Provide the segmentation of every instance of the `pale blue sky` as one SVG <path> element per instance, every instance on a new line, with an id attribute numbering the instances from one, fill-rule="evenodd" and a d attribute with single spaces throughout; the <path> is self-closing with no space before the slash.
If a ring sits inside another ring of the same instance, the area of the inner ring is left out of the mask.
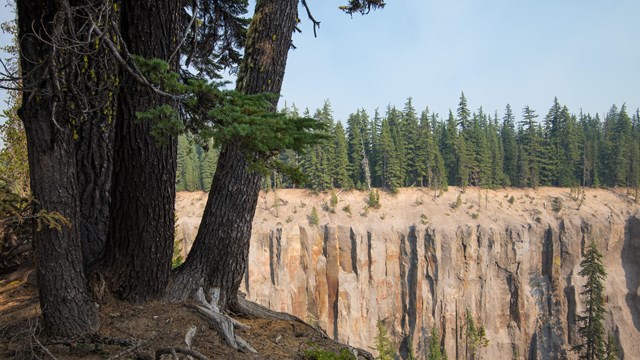
<path id="1" fill-rule="evenodd" d="M 525 105 L 529 105 L 541 115 L 546 114 L 555 96 L 573 112 L 606 112 L 612 104 L 620 105 L 626 102 L 630 113 L 640 106 L 640 21 L 640 1 L 636 0 L 409 0 L 387 0 L 386 8 L 363 17 L 356 14 L 351 18 L 337 9 L 347 0 L 309 0 L 315 18 L 322 22 L 316 39 L 301 7 L 302 33 L 293 35 L 297 49 L 290 52 L 281 103 L 295 103 L 301 110 L 308 106 L 312 111 L 322 105 L 325 99 L 330 99 L 336 120 L 346 120 L 348 114 L 361 107 L 372 113 L 377 106 L 382 110 L 389 104 L 402 108 L 407 97 L 412 96 L 419 111 L 428 106 L 445 117 L 451 107 L 455 111 L 461 91 L 465 91 L 471 110 L 483 105 L 485 112 L 502 114 L 505 104 L 510 103 L 518 116 Z M 12 16 L 1 0 L 0 21 Z M 2 35 L 0 40 L 4 45 L 9 38 Z"/>
<path id="2" fill-rule="evenodd" d="M 523 105 L 529 105 L 542 115 L 547 113 L 555 96 L 573 112 L 606 112 L 611 105 L 626 102 L 629 110 L 634 111 L 640 104 L 640 20 L 640 0 L 525 0 L 388 0 L 384 10 L 351 18 L 337 9 L 345 0 L 309 1 L 316 18 L 323 23 L 315 40 L 310 24 L 301 12 L 303 33 L 293 36 L 298 49 L 290 52 L 282 99 L 313 110 L 329 98 L 334 110 L 334 118 L 343 120 L 359 107 L 371 112 L 378 106 L 382 111 L 389 103 L 402 108 L 407 97 L 412 96 L 419 111 L 428 106 L 445 117 L 451 107 L 455 112 L 461 91 L 464 91 L 472 111 L 483 105 L 485 112 L 493 113 L 497 109 L 500 115 L 508 102 L 519 116 Z"/>

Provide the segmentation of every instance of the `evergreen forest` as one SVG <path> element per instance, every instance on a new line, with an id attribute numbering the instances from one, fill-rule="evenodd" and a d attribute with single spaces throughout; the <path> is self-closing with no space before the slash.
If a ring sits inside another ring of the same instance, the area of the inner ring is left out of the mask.
<path id="1" fill-rule="evenodd" d="M 395 191 L 401 187 L 428 187 L 445 190 L 448 186 L 476 186 L 488 188 L 553 186 L 558 187 L 626 187 L 637 189 L 640 181 L 640 115 L 638 110 L 630 115 L 624 103 L 620 108 L 614 105 L 604 114 L 573 113 L 556 98 L 546 114 L 540 114 L 526 105 L 520 112 L 507 104 L 502 114 L 486 114 L 482 107 L 472 112 L 462 92 L 455 113 L 451 110 L 445 118 L 427 108 L 419 113 L 409 97 L 401 109 L 390 105 L 383 111 L 376 109 L 372 115 L 361 109 L 351 113 L 345 123 L 335 120 L 329 100 L 312 114 L 307 108 L 302 112 L 294 105 L 283 107 L 280 111 L 291 117 L 311 117 L 326 124 L 330 131 L 330 138 L 321 144 L 310 147 L 301 155 L 287 150 L 280 155 L 280 161 L 300 168 L 307 177 L 299 184 L 276 172 L 264 180 L 265 189 L 302 187 L 321 192 L 333 188 L 353 189 L 383 188 Z M 208 150 L 185 136 L 179 138 L 177 191 L 209 190 L 218 150 L 211 143 Z"/>

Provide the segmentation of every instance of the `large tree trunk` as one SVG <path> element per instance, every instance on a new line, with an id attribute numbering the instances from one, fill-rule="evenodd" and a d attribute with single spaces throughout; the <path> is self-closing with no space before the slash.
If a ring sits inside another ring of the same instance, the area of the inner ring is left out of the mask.
<path id="1" fill-rule="evenodd" d="M 74 134 L 74 124 L 68 112 L 67 94 L 62 92 L 54 83 L 70 83 L 70 77 L 76 75 L 56 64 L 68 64 L 74 61 L 73 54 L 66 53 L 49 45 L 49 34 L 55 33 L 53 17 L 59 9 L 60 1 L 49 1 L 26 0 L 18 2 L 19 35 L 21 51 L 21 66 L 23 78 L 23 103 L 19 113 L 25 125 L 27 140 L 32 194 L 37 201 L 34 206 L 35 214 L 41 210 L 57 211 L 68 219 L 71 225 L 58 230 L 46 226 L 34 233 L 34 244 L 37 281 L 45 331 L 56 336 L 72 337 L 96 330 L 98 323 L 95 308 L 88 296 L 84 274 L 78 223 L 78 204 Z"/>
<path id="2" fill-rule="evenodd" d="M 113 178 L 108 241 L 104 262 L 110 290 L 119 298 L 134 302 L 144 302 L 161 294 L 167 283 L 171 268 L 171 259 L 173 251 L 176 157 L 177 136 L 168 136 L 158 139 L 151 135 L 152 123 L 136 120 L 136 113 L 152 109 L 170 101 L 154 93 L 130 77 L 123 76 L 123 85 L 118 100 L 118 113 L 116 125 Z M 147 58 L 156 58 L 167 60 L 175 49 L 178 35 L 178 17 L 181 1 L 177 0 L 160 1 L 150 0 L 123 1 L 121 19 L 121 33 L 130 53 Z M 174 58 L 173 64 L 174 70 L 177 63 Z"/>
<path id="3" fill-rule="evenodd" d="M 231 143 L 223 147 L 198 233 L 186 262 L 177 270 L 166 297 L 170 301 L 183 301 L 200 287 L 216 287 L 220 289 L 219 308 L 225 310 L 236 303 L 236 295 L 244 273 L 248 256 L 252 224 L 259 193 L 262 176 L 257 172 L 250 170 L 244 154 L 237 144 Z M 288 52 L 291 45 L 291 39 L 297 20 L 297 10 L 298 0 L 258 0 L 245 45 L 245 56 L 242 63 L 237 82 L 237 90 L 247 94 L 254 94 L 264 92 L 279 94 L 284 76 Z M 277 99 L 273 105 L 275 111 Z"/>
<path id="4" fill-rule="evenodd" d="M 119 65 L 105 45 L 96 50 L 92 49 L 82 61 L 85 61 L 81 76 L 75 84 L 76 91 L 87 94 L 86 118 L 78 124 L 76 148 L 77 174 L 80 218 L 79 224 L 85 270 L 93 262 L 101 258 L 106 245 L 109 222 L 109 212 L 111 181 L 113 169 L 113 148 L 117 90 Z M 113 21 L 118 21 L 119 11 L 112 11 L 108 14 Z M 111 0 L 106 0 L 109 9 L 117 9 L 119 5 L 114 5 Z M 73 0 L 72 5 L 80 5 L 87 0 Z M 80 26 L 84 19 L 76 19 Z"/>
<path id="5" fill-rule="evenodd" d="M 77 177 L 78 184 L 80 217 L 79 222 L 83 257 L 85 269 L 94 261 L 101 258 L 106 244 L 109 221 L 110 188 L 113 166 L 113 159 L 114 119 L 107 119 L 107 116 L 94 113 L 94 117 L 90 120 L 79 125 L 79 139 L 76 143 Z"/>

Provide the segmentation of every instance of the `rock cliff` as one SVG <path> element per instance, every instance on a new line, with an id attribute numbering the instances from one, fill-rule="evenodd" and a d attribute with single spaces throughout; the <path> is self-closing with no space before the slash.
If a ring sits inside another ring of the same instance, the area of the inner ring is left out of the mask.
<path id="1" fill-rule="evenodd" d="M 394 195 L 381 194 L 381 208 L 375 209 L 366 207 L 367 194 L 353 191 L 338 193 L 338 203 L 331 205 L 331 194 L 314 195 L 304 190 L 283 190 L 262 194 L 255 217 L 249 263 L 242 289 L 249 298 L 275 310 L 288 312 L 322 327 L 331 337 L 358 347 L 371 348 L 377 333 L 376 322 L 382 319 L 404 358 L 411 348 L 419 355 L 425 339 L 434 325 L 442 336 L 449 359 L 465 358 L 464 314 L 469 310 L 476 323 L 484 326 L 490 344 L 479 352 L 483 358 L 509 359 L 576 359 L 570 349 L 577 341 L 576 314 L 582 311 L 580 292 L 584 281 L 578 274 L 581 255 L 587 243 L 595 241 L 603 254 L 608 277 L 605 284 L 607 299 L 606 327 L 619 339 L 626 359 L 640 358 L 640 210 L 622 191 L 588 190 L 579 196 L 566 189 L 547 188 L 534 190 L 510 189 L 496 191 L 452 188 L 438 196 L 429 190 L 405 189 Z M 178 195 L 179 226 L 186 250 L 194 237 L 206 194 L 183 194 Z M 320 222 L 313 226 L 308 219 L 315 206 Z"/>

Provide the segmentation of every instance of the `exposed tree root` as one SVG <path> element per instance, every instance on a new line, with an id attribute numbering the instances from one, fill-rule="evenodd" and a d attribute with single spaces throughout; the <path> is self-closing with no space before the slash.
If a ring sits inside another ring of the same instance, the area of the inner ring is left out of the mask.
<path id="1" fill-rule="evenodd" d="M 217 305 L 218 295 L 217 289 L 210 291 L 211 301 L 207 300 L 204 292 L 201 287 L 194 296 L 196 301 L 202 305 L 187 305 L 194 309 L 200 314 L 207 319 L 214 328 L 225 340 L 230 347 L 245 352 L 258 353 L 250 344 L 235 333 L 234 329 L 246 330 L 250 327 L 241 323 L 220 312 Z"/>
<path id="2" fill-rule="evenodd" d="M 208 360 L 210 359 L 197 351 L 191 349 L 176 347 L 172 347 L 168 348 L 161 348 L 157 350 L 156 349 L 156 353 L 155 360 L 161 360 L 162 356 L 167 354 L 172 355 L 172 359 L 178 360 L 177 353 L 181 353 L 189 356 L 195 359 L 200 360 Z"/>
<path id="3" fill-rule="evenodd" d="M 311 328 L 315 331 L 319 333 L 325 338 L 329 338 L 325 331 L 319 327 L 308 324 L 299 318 L 287 313 L 277 312 L 261 305 L 250 301 L 241 296 L 237 296 L 237 302 L 230 304 L 230 309 L 235 313 L 248 318 L 281 320 L 297 322 Z M 351 353 L 358 359 L 363 359 L 374 360 L 374 357 L 368 352 L 364 350 L 348 346 Z"/>
<path id="4" fill-rule="evenodd" d="M 234 313 L 252 319 L 267 319 L 289 321 L 297 322 L 305 326 L 309 327 L 318 332 L 325 338 L 329 338 L 329 337 L 324 330 L 316 326 L 307 323 L 295 316 L 287 313 L 279 312 L 274 311 L 266 307 L 248 300 L 241 296 L 237 296 L 237 302 L 230 304 L 230 310 Z"/>
<path id="5" fill-rule="evenodd" d="M 50 339 L 46 341 L 46 345 L 59 345 L 74 346 L 78 344 L 92 344 L 113 345 L 125 347 L 135 346 L 142 342 L 134 339 L 127 339 L 115 338 L 104 336 L 97 334 L 89 334 L 78 338 L 68 339 Z"/>

